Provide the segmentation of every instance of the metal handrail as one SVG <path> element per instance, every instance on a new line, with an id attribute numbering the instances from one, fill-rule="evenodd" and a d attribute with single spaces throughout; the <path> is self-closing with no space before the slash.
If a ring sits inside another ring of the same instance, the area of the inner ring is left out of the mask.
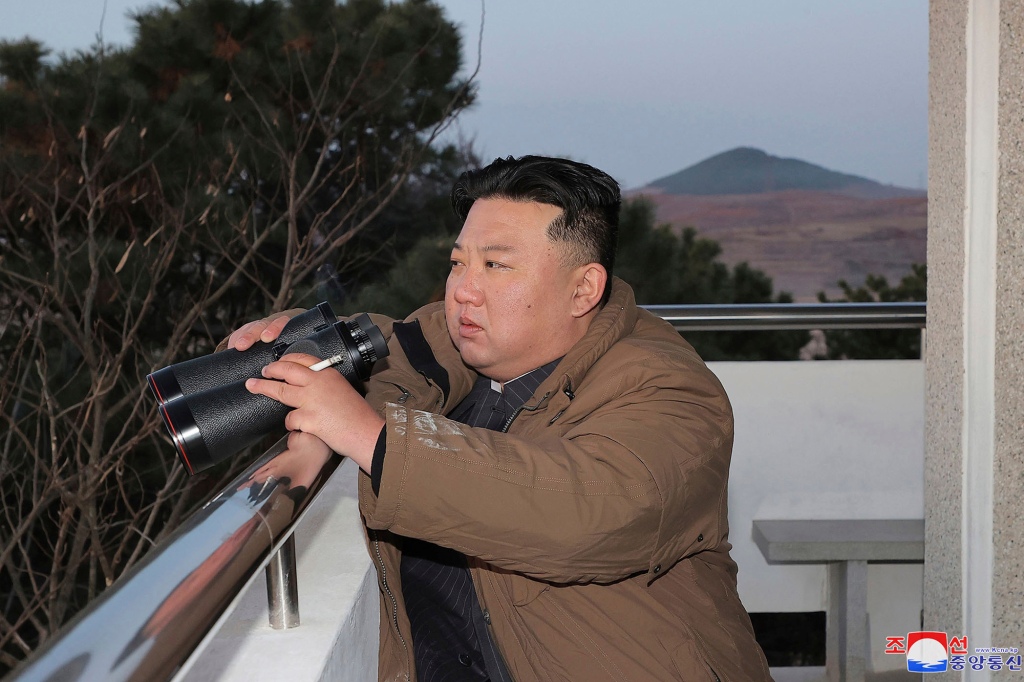
<path id="1" fill-rule="evenodd" d="M 671 323 L 677 330 L 701 331 L 799 330 L 808 329 L 867 329 L 926 328 L 926 302 L 883 303 L 806 303 L 694 305 L 646 305 L 642 307 Z"/>
<path id="2" fill-rule="evenodd" d="M 262 567 L 268 566 L 268 593 L 272 572 L 284 571 L 294 577 L 293 530 L 341 460 L 333 454 L 325 463 L 313 462 L 313 470 L 301 468 L 305 462 L 282 456 L 287 439 L 282 439 L 249 467 L 141 561 L 104 592 L 12 675 L 11 680 L 63 680 L 146 681 L 171 679 L 216 630 Z M 298 609 L 275 608 L 271 598 L 271 617 L 284 626 L 297 625 Z M 265 478 L 258 471 L 271 461 L 280 478 Z M 292 579 L 276 587 L 285 599 L 297 583 Z M 308 485 L 293 485 L 292 481 L 309 481 Z"/>
<path id="3" fill-rule="evenodd" d="M 282 439 L 101 595 L 44 645 L 8 679 L 13 680 L 93 679 L 134 681 L 172 679 L 215 631 L 262 567 L 266 567 L 271 621 L 276 628 L 298 625 L 293 530 L 340 462 L 334 455 L 314 470 L 295 470 L 302 463 L 283 459 L 286 439 Z M 701 305 L 643 305 L 681 330 L 742 330 L 872 328 L 925 328 L 925 303 L 829 303 L 819 304 Z M 289 477 L 263 479 L 257 472 L 272 461 L 276 471 L 289 471 Z M 309 485 L 291 485 L 296 480 Z"/>

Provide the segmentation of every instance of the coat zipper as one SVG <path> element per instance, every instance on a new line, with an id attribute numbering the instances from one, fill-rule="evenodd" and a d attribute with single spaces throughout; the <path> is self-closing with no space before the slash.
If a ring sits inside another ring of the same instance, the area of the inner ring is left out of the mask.
<path id="1" fill-rule="evenodd" d="M 524 406 L 520 406 L 509 416 L 505 423 L 504 423 L 499 431 L 506 434 L 512 423 L 516 418 L 525 408 Z"/>
<path id="2" fill-rule="evenodd" d="M 570 402 L 575 399 L 575 393 L 572 391 L 571 382 L 567 381 L 566 385 L 563 390 L 564 394 L 566 395 Z M 553 417 L 549 420 L 549 425 L 551 425 L 568 409 L 569 405 L 565 406 Z"/>
<path id="3" fill-rule="evenodd" d="M 507 432 L 514 420 L 518 417 L 521 412 L 525 410 L 533 412 L 541 408 L 546 402 L 552 391 L 549 391 L 532 407 L 525 405 L 519 407 L 513 412 L 502 426 L 499 431 L 503 433 Z M 575 397 L 570 384 L 567 383 L 563 391 L 571 402 Z M 564 412 L 568 408 L 564 408 L 559 412 L 550 420 L 549 424 L 553 424 Z"/>
<path id="4" fill-rule="evenodd" d="M 387 582 L 386 568 L 379 547 L 379 541 L 375 531 L 371 531 L 373 535 L 374 550 L 380 567 L 381 582 L 385 592 L 391 601 L 392 607 L 391 614 L 392 618 L 392 622 L 405 651 L 406 657 L 407 669 L 409 666 L 409 651 L 408 646 L 400 629 L 398 619 L 398 608 L 397 601 L 390 589 Z M 405 676 L 407 680 L 411 678 L 407 672 Z"/>
<path id="5" fill-rule="evenodd" d="M 381 583 L 392 604 L 392 621 L 406 654 L 407 663 L 409 655 L 408 646 L 400 630 L 397 613 L 398 609 L 397 601 L 390 589 L 387 582 L 386 569 L 379 548 L 379 540 L 373 531 L 373 540 L 376 557 L 380 567 Z M 499 431 L 506 433 L 513 422 L 524 409 L 533 411 L 539 408 L 549 396 L 549 392 L 533 407 L 520 406 L 510 416 Z M 410 397 L 410 393 L 402 386 L 397 387 L 404 393 L 399 402 L 404 402 Z M 445 395 L 441 392 L 442 396 L 439 401 L 436 409 L 440 409 L 443 405 Z M 428 383 L 433 385 L 428 377 Z M 477 589 L 475 583 L 474 579 L 474 589 Z M 410 679 L 407 673 L 406 679 Z M 470 575 L 472 580 L 472 572 Z"/>
<path id="6" fill-rule="evenodd" d="M 524 405 L 516 409 L 508 418 L 499 430 L 499 431 L 506 434 L 508 430 L 513 422 L 523 410 L 531 411 L 535 411 L 541 407 L 550 395 L 550 391 L 539 400 L 535 406 L 531 407 Z"/>
<path id="7" fill-rule="evenodd" d="M 376 531 L 369 531 L 372 533 L 374 549 L 377 561 L 380 568 L 381 584 L 392 605 L 391 612 L 391 619 L 405 652 L 407 670 L 412 668 L 409 659 L 409 648 L 400 628 L 398 618 L 398 606 L 397 601 L 387 582 L 387 572 L 379 546 L 379 542 Z M 393 384 L 403 393 L 398 399 L 399 404 L 405 404 L 411 396 L 411 392 L 401 385 Z M 443 392 L 438 389 L 442 396 L 438 403 L 438 409 L 443 403 Z M 405 679 L 410 680 L 410 674 L 406 671 Z M 431 380 L 425 377 L 429 385 L 433 386 Z"/>

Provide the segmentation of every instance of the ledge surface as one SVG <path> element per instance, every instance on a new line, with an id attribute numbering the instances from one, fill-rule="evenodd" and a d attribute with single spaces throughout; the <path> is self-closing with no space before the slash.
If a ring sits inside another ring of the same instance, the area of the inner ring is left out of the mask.
<path id="1" fill-rule="evenodd" d="M 753 539 L 768 563 L 814 563 L 861 560 L 871 562 L 924 562 L 924 519 L 918 519 L 771 520 L 754 519 L 753 524 Z"/>

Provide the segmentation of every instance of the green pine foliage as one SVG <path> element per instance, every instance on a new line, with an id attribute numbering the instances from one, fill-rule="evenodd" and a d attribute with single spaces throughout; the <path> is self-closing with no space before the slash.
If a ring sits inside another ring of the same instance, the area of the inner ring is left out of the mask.
<path id="1" fill-rule="evenodd" d="M 436 200 L 434 185 L 456 174 L 460 154 L 436 144 L 437 134 L 474 98 L 474 84 L 460 74 L 462 44 L 457 30 L 433 2 L 368 0 L 177 0 L 136 13 L 134 43 L 115 50 L 102 45 L 54 58 L 35 40 L 0 43 L 0 493 L 5 514 L 0 527 L 0 674 L 25 656 L 129 567 L 240 465 L 239 461 L 185 481 L 146 388 L 146 373 L 211 350 L 231 329 L 272 310 L 317 302 L 331 284 L 353 290 L 395 260 L 378 255 L 436 232 L 441 221 L 415 219 L 414 211 Z"/>
<path id="2" fill-rule="evenodd" d="M 829 359 L 920 359 L 922 332 L 916 329 L 882 329 L 878 330 L 829 330 L 826 335 Z M 834 301 L 859 302 L 900 302 L 925 301 L 927 293 L 927 269 L 925 264 L 912 264 L 910 273 L 904 276 L 896 286 L 890 285 L 885 276 L 868 274 L 863 285 L 855 288 L 843 279 L 838 282 L 844 296 Z M 822 302 L 831 302 L 824 292 L 819 292 L 818 299 Z"/>
<path id="3" fill-rule="evenodd" d="M 786 292 L 774 293 L 771 277 L 743 262 L 731 267 L 720 261 L 721 247 L 717 242 L 699 236 L 694 228 L 688 227 L 677 233 L 667 224 L 657 224 L 654 207 L 649 201 L 639 198 L 624 202 L 620 216 L 619 242 L 614 269 L 615 273 L 631 284 L 639 304 L 694 304 L 783 303 L 792 302 L 792 297 Z M 684 336 L 705 360 L 797 360 L 800 348 L 808 342 L 808 333 L 801 331 L 738 331 L 734 332 L 684 332 Z"/>
<path id="4" fill-rule="evenodd" d="M 445 233 L 421 237 L 386 274 L 382 280 L 365 286 L 347 305 L 351 311 L 369 311 L 388 315 L 396 319 L 403 319 L 425 304 L 444 299 L 445 283 L 450 266 L 451 251 L 455 238 Z"/>

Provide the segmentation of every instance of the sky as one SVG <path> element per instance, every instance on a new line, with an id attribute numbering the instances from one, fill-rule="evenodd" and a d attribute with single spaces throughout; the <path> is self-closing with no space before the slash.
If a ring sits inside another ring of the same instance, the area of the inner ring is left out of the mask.
<path id="1" fill-rule="evenodd" d="M 924 0 L 726 0 L 719 2 L 686 0 L 489 0 L 485 6 L 477 104 L 461 115 L 452 134 L 472 141 L 481 158 L 532 153 L 567 156 L 609 171 L 626 189 L 638 187 L 736 146 L 753 146 L 778 156 L 799 158 L 831 169 L 905 187 L 924 188 L 927 171 L 927 97 L 928 1 Z M 152 0 L 0 0 L 0 39 L 35 38 L 57 52 L 89 47 L 101 29 L 107 43 L 127 44 L 132 40 L 127 12 L 161 2 Z M 475 68 L 481 20 L 481 0 L 440 0 L 450 19 L 462 28 L 466 72 Z"/>

